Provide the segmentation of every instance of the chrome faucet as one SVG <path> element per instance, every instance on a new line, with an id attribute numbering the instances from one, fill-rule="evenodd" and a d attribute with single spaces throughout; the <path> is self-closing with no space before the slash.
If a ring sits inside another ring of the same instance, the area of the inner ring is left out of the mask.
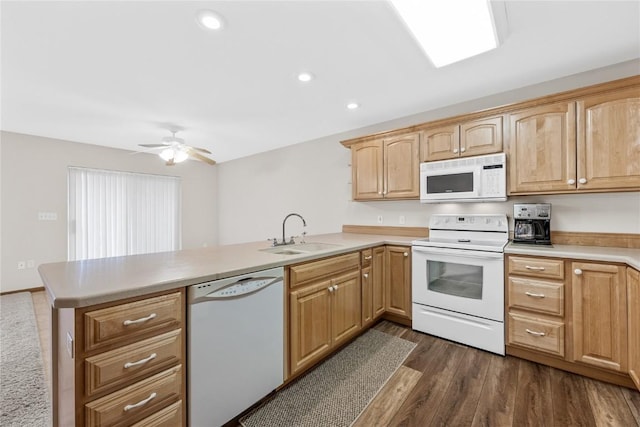
<path id="1" fill-rule="evenodd" d="M 284 218 L 282 226 L 282 242 L 278 242 L 277 238 L 273 238 L 273 246 L 278 246 L 282 245 L 295 244 L 295 242 L 293 236 L 291 238 L 289 242 L 286 241 L 285 232 L 285 227 L 287 219 L 292 216 L 296 216 L 300 218 L 301 219 L 303 223 L 303 227 L 306 227 L 306 222 L 304 218 L 300 215 L 296 213 L 290 213 Z M 302 233 L 304 239 L 304 235 L 306 235 L 306 231 Z"/>

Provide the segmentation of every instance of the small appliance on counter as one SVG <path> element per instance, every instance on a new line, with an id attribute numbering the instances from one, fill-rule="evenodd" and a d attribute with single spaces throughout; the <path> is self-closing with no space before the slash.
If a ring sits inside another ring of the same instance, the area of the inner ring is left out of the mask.
<path id="1" fill-rule="evenodd" d="M 550 231 L 551 211 L 551 204 L 539 203 L 541 204 L 514 204 L 514 237 L 513 242 L 518 243 L 547 245 L 551 245 Z"/>

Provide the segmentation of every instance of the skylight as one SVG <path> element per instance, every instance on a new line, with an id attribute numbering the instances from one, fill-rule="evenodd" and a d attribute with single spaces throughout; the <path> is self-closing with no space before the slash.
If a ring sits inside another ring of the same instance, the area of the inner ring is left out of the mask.
<path id="1" fill-rule="evenodd" d="M 485 0 L 389 0 L 392 4 L 426 54 L 436 67 L 441 67 L 479 54 L 497 48 L 497 39 L 494 24 L 489 2 Z"/>

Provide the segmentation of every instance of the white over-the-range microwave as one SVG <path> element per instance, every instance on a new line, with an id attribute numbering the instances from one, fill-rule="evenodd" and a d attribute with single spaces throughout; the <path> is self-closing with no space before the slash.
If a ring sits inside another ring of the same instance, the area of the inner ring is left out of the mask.
<path id="1" fill-rule="evenodd" d="M 423 163 L 420 164 L 420 201 L 424 203 L 443 202 L 485 202 L 506 201 L 506 157 L 504 153 L 489 155 Z"/>

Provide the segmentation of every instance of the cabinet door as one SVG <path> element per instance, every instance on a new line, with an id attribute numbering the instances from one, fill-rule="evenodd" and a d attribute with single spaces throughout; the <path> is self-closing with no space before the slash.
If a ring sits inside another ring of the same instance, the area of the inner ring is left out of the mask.
<path id="1" fill-rule="evenodd" d="M 578 101 L 577 106 L 578 127 L 577 164 L 578 189 L 631 189 L 640 190 L 640 86 L 625 90 L 593 96 Z"/>
<path id="2" fill-rule="evenodd" d="M 419 198 L 419 158 L 418 154 L 420 137 L 420 133 L 413 133 L 384 140 L 384 185 L 383 194 L 385 199 L 396 198 Z"/>
<path id="3" fill-rule="evenodd" d="M 359 271 L 355 271 L 337 277 L 331 281 L 333 285 L 333 291 L 331 292 L 332 306 L 332 324 L 333 346 L 339 345 L 353 336 L 361 329 L 361 289 Z"/>
<path id="4" fill-rule="evenodd" d="M 617 371 L 627 372 L 627 318 L 625 268 L 613 265 L 573 262 L 572 267 L 573 343 L 573 352 L 574 360 L 588 364 Z"/>
<path id="5" fill-rule="evenodd" d="M 434 128 L 423 131 L 423 137 L 420 148 L 420 161 L 424 162 L 457 158 L 459 155 L 460 129 L 458 125 L 450 125 L 448 126 Z"/>
<path id="6" fill-rule="evenodd" d="M 628 317 L 628 338 L 629 350 L 628 354 L 629 366 L 629 373 L 639 391 L 640 389 L 640 272 L 627 266 L 627 275 Z"/>
<path id="7" fill-rule="evenodd" d="M 559 103 L 527 109 L 510 115 L 509 168 L 509 193 L 527 193 L 564 191 L 576 189 L 576 147 L 575 124 L 575 102 Z"/>
<path id="8" fill-rule="evenodd" d="M 385 248 L 382 246 L 373 249 L 372 258 L 371 274 L 372 300 L 372 310 L 374 319 L 380 317 L 385 311 L 385 301 L 384 270 L 385 259 L 384 261 Z"/>
<path id="9" fill-rule="evenodd" d="M 382 140 L 378 140 L 355 144 L 351 147 L 352 157 L 352 195 L 354 200 L 383 199 L 383 149 Z"/>
<path id="10" fill-rule="evenodd" d="M 386 250 L 385 281 L 386 292 L 385 305 L 387 312 L 411 319 L 411 251 L 410 247 L 396 246 L 387 246 Z"/>
<path id="11" fill-rule="evenodd" d="M 460 157 L 481 155 L 495 153 L 499 153 L 503 151 L 503 118 L 501 116 L 464 123 L 460 126 Z"/>
<path id="12" fill-rule="evenodd" d="M 362 268 L 361 290 L 362 306 L 362 327 L 369 325 L 373 320 L 372 288 L 372 282 L 373 278 L 371 274 L 372 267 Z"/>
<path id="13" fill-rule="evenodd" d="M 310 285 L 290 293 L 290 322 L 291 373 L 296 373 L 316 361 L 329 352 L 331 345 L 331 294 L 329 290 L 331 284 L 329 280 Z"/>

